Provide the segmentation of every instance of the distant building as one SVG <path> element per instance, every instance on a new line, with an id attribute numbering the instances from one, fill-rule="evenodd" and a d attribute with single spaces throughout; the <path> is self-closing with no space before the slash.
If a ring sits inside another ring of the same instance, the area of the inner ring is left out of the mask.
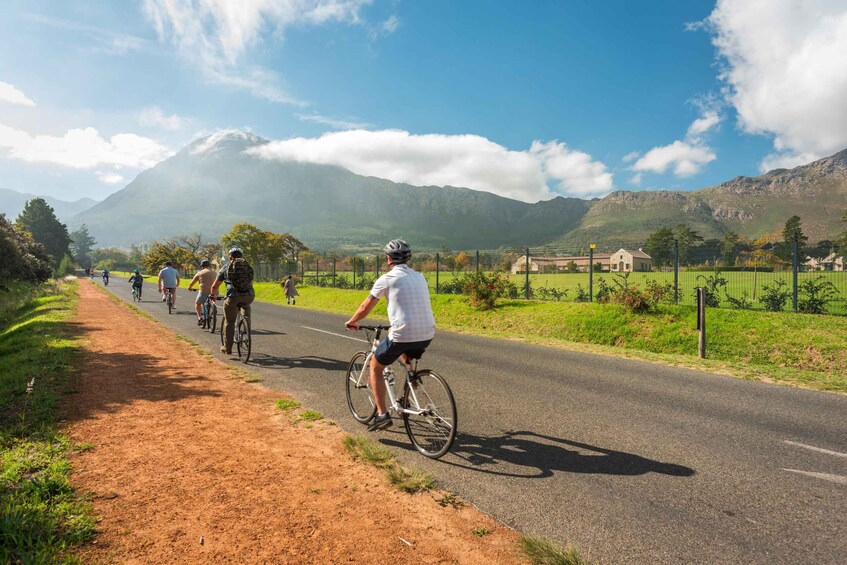
<path id="1" fill-rule="evenodd" d="M 652 267 L 652 258 L 641 250 L 635 251 L 621 249 L 613 254 L 594 254 L 593 261 L 595 265 L 599 263 L 601 271 L 616 272 L 650 271 Z M 591 260 L 589 256 L 571 256 L 545 257 L 529 256 L 529 273 L 560 272 L 565 272 L 569 270 L 569 265 L 573 262 L 578 272 L 589 272 Z M 525 256 L 518 258 L 512 265 L 510 271 L 514 274 L 526 272 L 527 260 Z"/>
<path id="2" fill-rule="evenodd" d="M 824 258 L 819 258 L 807 257 L 803 264 L 808 271 L 845 271 L 845 260 L 844 256 L 838 256 L 834 253 L 832 253 Z"/>
<path id="3" fill-rule="evenodd" d="M 632 251 L 624 249 L 619 250 L 610 257 L 611 272 L 648 272 L 652 270 L 652 258 L 640 249 L 636 251 Z"/>

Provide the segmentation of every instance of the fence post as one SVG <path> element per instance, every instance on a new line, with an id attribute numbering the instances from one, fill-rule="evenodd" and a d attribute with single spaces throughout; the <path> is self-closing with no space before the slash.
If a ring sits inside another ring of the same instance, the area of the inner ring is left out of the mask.
<path id="1" fill-rule="evenodd" d="M 301 281 L 303 281 L 303 284 L 306 284 L 305 277 L 305 260 L 301 260 L 300 265 L 301 263 Z"/>
<path id="2" fill-rule="evenodd" d="M 316 269 L 315 286 L 320 286 L 319 279 L 319 257 L 316 257 Z"/>
<path id="3" fill-rule="evenodd" d="M 351 262 L 352 262 L 353 276 L 353 289 L 356 289 L 356 258 L 357 257 L 353 256 Z"/>
<path id="4" fill-rule="evenodd" d="M 593 303 L 593 281 L 594 263 L 593 258 L 594 250 L 597 244 L 591 243 L 589 246 L 589 301 Z"/>
<path id="5" fill-rule="evenodd" d="M 674 300 L 675 304 L 678 304 L 679 300 L 679 289 L 678 285 L 679 265 L 679 249 L 678 240 L 674 239 L 674 243 Z"/>
<path id="6" fill-rule="evenodd" d="M 529 265 L 530 261 L 529 250 L 528 246 L 525 250 L 525 264 L 526 268 L 525 277 L 525 299 L 529 299 L 530 295 L 529 276 L 529 269 L 530 267 Z"/>
<path id="7" fill-rule="evenodd" d="M 379 278 L 379 255 L 375 256 L 375 277 L 378 278 Z"/>
<path id="8" fill-rule="evenodd" d="M 336 258 L 333 258 L 332 267 L 332 285 L 334 289 L 336 286 Z"/>
<path id="9" fill-rule="evenodd" d="M 436 294 L 439 294 L 439 289 L 440 263 L 440 253 L 436 253 Z"/>
<path id="10" fill-rule="evenodd" d="M 476 273 L 479 273 L 480 269 L 480 263 L 479 265 L 480 257 L 479 250 L 476 250 Z"/>
<path id="11" fill-rule="evenodd" d="M 706 321 L 705 317 L 706 303 L 706 289 L 702 287 L 698 287 L 696 290 L 697 298 L 697 329 L 699 330 L 698 353 L 699 358 L 705 359 L 706 355 Z"/>
<path id="12" fill-rule="evenodd" d="M 798 311 L 798 282 L 799 260 L 799 235 L 796 229 L 793 234 L 793 288 L 793 310 L 796 314 Z"/>

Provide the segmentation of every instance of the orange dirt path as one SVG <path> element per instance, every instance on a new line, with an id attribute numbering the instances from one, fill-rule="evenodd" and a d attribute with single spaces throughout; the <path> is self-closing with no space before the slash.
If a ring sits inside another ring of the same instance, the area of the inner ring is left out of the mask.
<path id="1" fill-rule="evenodd" d="M 517 534 L 471 507 L 456 509 L 437 505 L 441 493 L 409 495 L 394 489 L 378 469 L 352 460 L 340 443 L 345 433 L 329 423 L 296 424 L 272 405 L 282 394 L 236 379 L 224 363 L 201 353 L 156 322 L 140 317 L 83 280 L 75 323 L 83 341 L 84 353 L 73 385 L 79 393 L 64 397 L 63 410 L 68 418 L 67 431 L 75 443 L 92 443 L 94 448 L 73 456 L 73 481 L 80 492 L 92 492 L 100 534 L 79 552 L 85 562 L 201 563 L 220 562 L 257 563 L 519 563 Z M 478 537 L 472 531 L 484 527 L 491 533 Z"/>

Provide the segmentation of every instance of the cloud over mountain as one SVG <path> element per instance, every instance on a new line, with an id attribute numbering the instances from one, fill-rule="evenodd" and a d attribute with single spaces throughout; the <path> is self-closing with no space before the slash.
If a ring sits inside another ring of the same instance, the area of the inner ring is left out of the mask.
<path id="1" fill-rule="evenodd" d="M 362 129 L 323 134 L 317 138 L 298 138 L 276 141 L 250 149 L 251 153 L 263 158 L 342 166 L 359 175 L 372 176 L 420 186 L 463 186 L 529 202 L 548 199 L 558 194 L 593 196 L 605 194 L 612 190 L 614 180 L 605 165 L 583 152 L 575 150 L 558 141 L 534 142 L 528 151 L 513 151 L 478 135 L 447 135 L 435 134 L 417 135 L 398 130 L 367 131 Z"/>

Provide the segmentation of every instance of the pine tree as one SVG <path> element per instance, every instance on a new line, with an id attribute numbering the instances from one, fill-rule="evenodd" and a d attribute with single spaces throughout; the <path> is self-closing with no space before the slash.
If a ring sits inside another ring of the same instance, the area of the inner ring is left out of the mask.
<path id="1" fill-rule="evenodd" d="M 52 207 L 42 198 L 36 198 L 27 202 L 23 210 L 17 218 L 16 224 L 18 228 L 31 234 L 34 241 L 43 245 L 51 260 L 53 267 L 57 266 L 65 254 L 69 253 L 69 246 L 71 242 L 66 225 L 59 222 Z"/>

